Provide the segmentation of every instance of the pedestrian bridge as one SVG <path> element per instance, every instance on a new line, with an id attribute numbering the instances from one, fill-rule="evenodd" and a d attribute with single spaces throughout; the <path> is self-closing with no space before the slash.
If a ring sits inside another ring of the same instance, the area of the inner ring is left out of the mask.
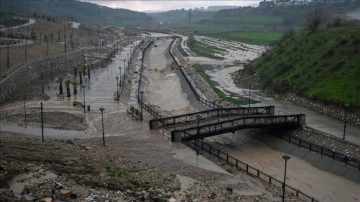
<path id="1" fill-rule="evenodd" d="M 171 141 L 181 142 L 180 141 L 184 142 L 197 139 L 200 139 L 225 133 L 230 132 L 234 132 L 238 130 L 252 128 L 296 128 L 301 126 L 305 124 L 305 114 L 297 114 L 295 115 L 274 115 L 268 116 L 264 115 L 256 116 L 247 116 L 224 121 L 217 122 L 204 125 L 197 125 L 196 127 L 192 127 L 179 130 L 175 130 L 171 131 Z"/>
<path id="2" fill-rule="evenodd" d="M 213 119 L 219 121 L 225 118 L 242 116 L 257 115 L 274 115 L 274 106 L 265 106 L 263 107 L 250 107 L 228 108 L 222 108 L 212 109 L 204 111 L 193 113 L 186 114 L 175 116 L 156 119 L 150 120 L 149 125 L 150 129 L 154 129 L 164 127 L 185 124 L 190 123 L 194 123 L 198 118 L 205 119 L 209 119 L 207 120 Z"/>

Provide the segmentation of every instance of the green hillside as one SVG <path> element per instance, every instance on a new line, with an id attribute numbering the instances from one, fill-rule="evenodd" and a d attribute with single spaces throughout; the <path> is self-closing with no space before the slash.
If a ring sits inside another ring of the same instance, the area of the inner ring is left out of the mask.
<path id="1" fill-rule="evenodd" d="M 350 103 L 354 106 L 360 106 L 360 28 L 333 28 L 319 30 L 315 32 L 302 32 L 291 36 L 259 58 L 252 62 L 250 66 L 258 75 L 264 79 L 264 88 L 270 88 L 279 93 L 292 92 L 305 97 L 331 104 L 337 104 Z"/>
<path id="2" fill-rule="evenodd" d="M 133 11 L 126 9 L 115 9 L 91 3 L 72 0 L 53 0 L 49 1 L 39 0 L 27 0 L 5 1 L 0 1 L 0 12 L 16 13 L 25 16 L 34 17 L 38 17 L 43 15 L 52 16 L 55 18 L 59 17 L 65 20 L 84 22 L 89 22 L 104 25 L 118 25 L 127 26 L 146 25 L 152 22 L 154 20 L 144 13 Z"/>

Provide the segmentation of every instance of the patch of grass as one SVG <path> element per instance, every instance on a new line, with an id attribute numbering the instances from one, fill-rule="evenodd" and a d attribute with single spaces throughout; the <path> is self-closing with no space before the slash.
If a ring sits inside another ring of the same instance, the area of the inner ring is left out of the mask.
<path id="1" fill-rule="evenodd" d="M 137 177 L 136 173 L 141 171 L 134 169 L 128 170 L 124 169 L 114 168 L 112 165 L 108 164 L 105 167 L 106 172 L 111 176 L 118 178 L 124 184 L 122 184 L 125 189 L 145 188 L 146 189 L 151 187 L 152 185 L 151 183 L 144 181 L 143 181 Z"/>
<path id="2" fill-rule="evenodd" d="M 226 52 L 226 50 L 214 46 L 208 45 L 204 43 L 197 41 L 192 37 L 189 37 L 188 42 L 188 46 L 191 50 L 192 51 L 198 55 L 201 56 L 214 59 L 222 59 L 224 58 L 214 55 L 217 54 L 221 54 L 225 52 Z"/>
<path id="3" fill-rule="evenodd" d="M 179 51 L 184 57 L 189 56 L 187 54 L 183 49 L 181 45 L 183 40 L 182 39 L 178 40 L 177 47 L 177 48 Z"/>
<path id="4" fill-rule="evenodd" d="M 207 82 L 217 95 L 220 99 L 231 103 L 237 105 L 244 105 L 248 104 L 248 98 L 239 98 L 241 99 L 231 97 L 226 95 L 225 93 L 218 88 L 216 82 L 212 81 L 208 75 L 205 72 L 201 66 L 202 65 L 196 64 L 195 64 L 191 67 L 195 68 L 195 71 Z M 250 103 L 253 104 L 258 103 L 254 100 L 250 100 Z"/>
<path id="5" fill-rule="evenodd" d="M 268 45 L 272 43 L 281 39 L 283 35 L 283 33 L 279 32 L 243 32 L 236 31 L 232 32 L 224 32 L 220 33 L 208 34 L 206 35 L 216 38 L 221 38 L 227 40 L 238 41 L 251 44 L 262 45 Z"/>

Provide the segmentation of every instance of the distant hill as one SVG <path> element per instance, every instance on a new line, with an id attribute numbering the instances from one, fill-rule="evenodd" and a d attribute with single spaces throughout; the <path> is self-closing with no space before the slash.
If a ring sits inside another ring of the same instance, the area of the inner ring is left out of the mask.
<path id="1" fill-rule="evenodd" d="M 21 13 L 26 16 L 29 13 L 35 13 L 56 16 L 70 20 L 78 21 L 83 22 L 88 22 L 105 24 L 110 25 L 138 25 L 147 24 L 151 23 L 153 19 L 144 13 L 133 11 L 126 9 L 114 9 L 86 2 L 83 2 L 72 0 L 15 0 L 17 1 L 10 0 L 1 0 L 1 7 L 2 11 Z"/>
<path id="2" fill-rule="evenodd" d="M 241 19 L 246 19 L 261 16 L 271 19 L 281 18 L 281 25 L 277 22 L 269 22 L 262 25 L 270 27 L 275 26 L 281 29 L 302 28 L 306 17 L 311 9 L 315 6 L 320 7 L 321 13 L 324 19 L 324 24 L 332 21 L 334 17 L 344 17 L 345 19 L 344 13 L 355 9 L 360 7 L 360 2 L 345 2 L 347 3 L 311 4 L 305 5 L 283 6 L 261 7 L 241 7 L 234 9 L 229 9 L 221 10 L 215 14 L 212 20 L 220 22 L 225 20 L 232 19 L 236 19 L 241 22 Z"/>
<path id="3" fill-rule="evenodd" d="M 327 103 L 336 104 L 340 105 L 346 103 L 350 103 L 354 106 L 360 107 L 360 84 L 359 80 L 360 76 L 360 27 L 355 28 L 336 28 L 322 29 L 315 32 L 301 32 L 289 37 L 284 41 L 264 54 L 263 56 L 257 59 L 250 64 L 251 69 L 264 80 L 263 87 L 272 89 L 279 93 L 289 92 L 293 92 L 301 96 Z"/>
<path id="4" fill-rule="evenodd" d="M 148 15 L 155 19 L 157 21 L 165 23 L 177 23 L 188 24 L 189 22 L 189 10 L 181 9 L 177 10 L 173 10 L 164 12 L 154 13 L 148 13 Z M 191 10 L 191 22 L 194 23 L 198 22 L 204 19 L 210 19 L 215 15 L 216 11 L 211 11 L 195 10 Z"/>

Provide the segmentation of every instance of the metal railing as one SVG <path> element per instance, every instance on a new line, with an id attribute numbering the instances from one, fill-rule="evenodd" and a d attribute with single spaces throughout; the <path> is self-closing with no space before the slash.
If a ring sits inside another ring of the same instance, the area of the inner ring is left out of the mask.
<path id="1" fill-rule="evenodd" d="M 265 116 L 250 116 L 242 117 L 225 121 L 221 121 L 216 123 L 207 124 L 180 130 L 172 130 L 171 135 L 172 141 L 178 140 L 187 141 L 193 140 L 195 139 L 204 138 L 228 132 L 233 132 L 241 129 L 252 128 L 278 127 L 299 127 L 303 125 L 305 120 L 305 114 L 298 114 L 296 115 L 287 115 Z"/>
<path id="2" fill-rule="evenodd" d="M 138 92 L 137 99 L 140 106 L 141 107 L 151 115 L 155 118 L 157 119 L 161 119 L 162 118 L 160 114 L 159 114 L 150 107 L 151 106 L 146 105 L 140 97 L 141 86 L 142 82 L 142 75 L 144 67 L 144 60 L 146 51 L 153 45 L 154 41 L 151 41 L 144 49 L 142 54 L 141 63 L 140 75 L 139 79 Z"/>
<path id="3" fill-rule="evenodd" d="M 238 170 L 243 170 L 246 174 L 256 178 L 258 178 L 264 181 L 282 188 L 283 182 L 267 174 L 252 166 L 237 159 L 236 158 L 225 153 L 205 142 L 201 140 L 193 140 L 182 143 L 186 145 L 192 149 L 200 153 L 199 149 L 207 153 L 212 156 L 216 157 L 221 160 L 234 167 Z M 317 202 L 317 200 L 301 191 L 297 189 L 285 184 L 285 190 L 290 193 L 306 201 L 313 202 Z"/>
<path id="4" fill-rule="evenodd" d="M 202 119 L 212 118 L 227 117 L 233 116 L 256 115 L 274 115 L 274 106 L 266 106 L 264 107 L 253 107 L 247 108 L 243 107 L 235 108 L 222 108 L 212 109 L 204 111 L 180 115 L 158 119 L 156 119 L 150 120 L 150 129 L 153 129 L 168 126 L 179 124 L 183 124 L 185 123 L 192 122 L 197 119 L 198 116 L 201 116 Z"/>
<path id="5" fill-rule="evenodd" d="M 350 158 L 351 157 L 345 155 L 338 152 L 333 151 L 324 147 L 320 146 L 305 140 L 286 134 L 270 134 L 272 135 L 286 141 L 295 145 L 301 148 L 303 148 L 307 149 L 311 152 L 315 152 L 321 154 L 319 155 L 324 156 L 336 161 L 341 162 L 360 171 L 360 161 L 356 159 Z"/>

